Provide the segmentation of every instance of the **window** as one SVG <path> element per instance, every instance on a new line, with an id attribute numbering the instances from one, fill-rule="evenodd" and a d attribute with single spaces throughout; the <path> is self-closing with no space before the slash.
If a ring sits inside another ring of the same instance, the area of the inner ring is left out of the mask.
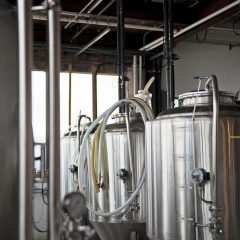
<path id="1" fill-rule="evenodd" d="M 32 121 L 34 137 L 34 142 L 44 143 L 46 139 L 46 73 L 42 71 L 32 71 Z M 81 114 L 85 114 L 92 118 L 92 74 L 84 74 L 72 73 L 72 83 L 71 92 L 72 96 L 71 101 L 71 120 L 74 121 L 78 116 L 81 110 Z M 98 102 L 97 106 L 98 110 L 98 116 L 100 115 L 118 100 L 117 76 L 107 75 L 97 75 L 97 94 Z M 66 130 L 68 126 L 69 122 L 69 73 L 61 73 L 60 76 L 60 135 L 62 136 Z"/>

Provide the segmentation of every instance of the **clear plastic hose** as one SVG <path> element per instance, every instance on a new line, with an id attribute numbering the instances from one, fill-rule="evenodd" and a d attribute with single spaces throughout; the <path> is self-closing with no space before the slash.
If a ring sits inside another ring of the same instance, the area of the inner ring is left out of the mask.
<path id="1" fill-rule="evenodd" d="M 79 185 L 82 191 L 83 191 L 84 187 L 82 184 L 83 182 L 81 178 L 83 178 L 83 171 L 82 162 L 85 146 L 89 138 L 89 136 L 91 132 L 96 126 L 101 119 L 104 118 L 102 125 L 103 125 L 101 130 L 99 142 L 99 152 L 98 156 L 99 162 L 99 166 L 98 171 L 99 179 L 101 179 L 101 157 L 103 137 L 105 131 L 105 127 L 108 119 L 112 113 L 115 109 L 123 104 L 128 103 L 129 103 L 136 106 L 139 110 L 143 119 L 144 125 L 146 122 L 148 117 L 149 120 L 155 119 L 151 109 L 143 100 L 135 99 L 124 99 L 117 102 L 111 107 L 96 119 L 90 126 L 85 134 L 84 139 L 83 137 L 82 147 L 80 151 L 79 164 L 78 171 L 79 181 Z M 139 192 L 145 180 L 146 173 L 145 172 L 145 164 L 143 164 L 143 169 L 142 176 L 140 180 L 137 185 L 136 189 L 128 200 L 120 207 L 111 212 L 104 213 L 100 213 L 98 212 L 94 209 L 87 203 L 87 208 L 93 213 L 98 216 L 107 217 L 118 213 L 128 206 L 135 198 Z M 94 171 L 94 169 L 91 170 Z"/>

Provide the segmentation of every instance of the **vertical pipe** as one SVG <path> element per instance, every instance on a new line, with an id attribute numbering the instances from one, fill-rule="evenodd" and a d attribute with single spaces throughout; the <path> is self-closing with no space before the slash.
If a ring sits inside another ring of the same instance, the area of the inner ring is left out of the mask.
<path id="1" fill-rule="evenodd" d="M 157 74 L 158 78 L 157 76 L 158 82 L 158 92 L 157 96 L 158 100 L 158 111 L 157 115 L 158 114 L 162 112 L 162 86 L 161 88 L 162 80 L 162 57 L 159 57 L 157 60 L 157 66 L 158 72 Z"/>
<path id="2" fill-rule="evenodd" d="M 142 90 L 143 90 L 143 86 L 142 75 L 142 56 L 139 56 L 139 89 Z"/>
<path id="3" fill-rule="evenodd" d="M 41 178 L 44 182 L 45 176 L 45 145 L 43 144 L 41 144 Z"/>
<path id="4" fill-rule="evenodd" d="M 217 219 L 218 215 L 218 207 L 219 209 L 218 202 L 218 188 L 217 184 L 218 178 L 218 170 L 217 166 L 218 166 L 217 162 L 218 156 L 218 132 L 219 112 L 219 95 L 218 84 L 217 79 L 215 75 L 211 75 L 208 79 L 205 85 L 205 90 L 209 89 L 210 82 L 211 84 L 212 82 L 213 90 L 213 115 L 212 136 L 212 171 L 211 180 L 213 184 L 212 189 L 212 197 L 214 204 L 216 208 L 216 211 L 214 211 L 212 217 Z M 218 228 L 218 224 L 216 224 L 216 228 Z"/>
<path id="5" fill-rule="evenodd" d="M 169 16 L 168 14 L 169 20 L 169 74 L 170 92 L 170 107 L 173 108 L 174 108 L 175 102 L 174 104 L 175 96 L 175 87 L 174 70 L 174 57 L 173 50 L 174 46 L 173 29 L 173 0 L 169 0 Z"/>
<path id="6" fill-rule="evenodd" d="M 49 108 L 50 112 L 49 117 L 50 128 L 49 133 L 49 240 L 56 240 L 60 239 L 60 166 L 60 113 L 60 89 L 59 85 L 60 65 L 60 0 L 48 0 L 49 7 L 48 12 L 48 20 L 49 62 Z"/>
<path id="7" fill-rule="evenodd" d="M 92 73 L 92 103 L 93 105 L 92 104 L 93 111 L 92 116 L 93 122 L 97 117 L 97 73 L 98 67 L 93 65 L 92 64 L 92 69 L 91 67 Z"/>
<path id="8" fill-rule="evenodd" d="M 169 55 L 169 35 L 168 18 L 168 0 L 164 0 L 164 42 L 165 40 L 164 47 L 164 54 L 166 61 L 166 77 L 167 95 L 167 108 L 168 110 L 171 106 L 170 99 L 170 83 L 169 62 L 170 62 Z"/>
<path id="9" fill-rule="evenodd" d="M 68 125 L 70 126 L 72 121 L 71 118 L 72 110 L 71 112 L 72 106 L 72 64 L 69 64 L 69 117 L 68 121 L 69 119 Z"/>
<path id="10" fill-rule="evenodd" d="M 133 57 L 133 82 L 134 86 L 133 91 L 133 97 L 136 93 L 137 95 L 138 89 L 138 82 L 137 67 L 137 57 L 135 54 Z"/>
<path id="11" fill-rule="evenodd" d="M 119 92 L 119 100 L 124 99 L 126 94 L 125 93 L 126 89 L 125 82 L 126 80 L 124 75 L 125 71 L 125 44 L 124 27 L 124 23 L 123 4 L 123 0 L 117 0 L 117 16 L 118 24 L 117 22 L 118 27 L 117 34 L 117 38 L 118 62 L 118 72 L 119 78 L 118 82 Z M 120 113 L 124 113 L 125 111 L 125 107 L 124 105 L 119 107 L 119 111 Z"/>
<path id="12" fill-rule="evenodd" d="M 120 19 L 119 0 L 117 0 L 117 30 L 117 63 L 118 69 L 117 67 L 118 77 L 118 96 L 119 100 L 122 99 L 121 92 L 122 94 L 121 87 L 121 53 L 120 55 L 121 49 L 120 32 Z"/>
<path id="13" fill-rule="evenodd" d="M 31 81 L 32 59 L 32 33 L 31 8 L 32 2 L 27 0 L 20 0 L 18 3 L 18 12 L 19 42 L 19 112 L 19 150 L 20 154 L 19 159 L 19 198 L 19 240 L 32 240 L 32 226 L 31 222 L 32 218 L 32 196 L 33 174 L 33 145 L 32 130 L 31 93 Z"/>

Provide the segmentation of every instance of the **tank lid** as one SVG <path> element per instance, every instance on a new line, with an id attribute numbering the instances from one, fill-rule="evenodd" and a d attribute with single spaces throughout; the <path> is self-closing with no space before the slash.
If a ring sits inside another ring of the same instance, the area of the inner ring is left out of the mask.
<path id="1" fill-rule="evenodd" d="M 208 91 L 204 90 L 205 91 L 198 91 L 200 92 L 195 91 L 186 93 L 179 95 L 179 101 L 181 106 L 190 106 L 195 104 L 196 99 L 197 97 L 197 104 L 210 104 L 213 102 L 212 97 L 213 94 L 212 91 Z M 231 92 L 225 91 L 219 91 L 219 103 L 224 104 L 231 104 L 235 103 L 235 102 L 238 97 L 238 93 Z"/>

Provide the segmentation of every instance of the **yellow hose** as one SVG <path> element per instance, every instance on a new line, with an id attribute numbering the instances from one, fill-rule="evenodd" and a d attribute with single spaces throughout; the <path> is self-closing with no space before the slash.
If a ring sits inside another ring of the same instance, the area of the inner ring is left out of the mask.
<path id="1" fill-rule="evenodd" d="M 155 79 L 155 77 L 152 77 L 147 83 L 145 86 L 141 96 L 142 100 L 144 96 L 153 82 Z"/>
<path id="2" fill-rule="evenodd" d="M 95 189 L 98 194 L 100 191 L 99 186 L 97 180 L 97 178 L 94 165 L 94 158 L 95 146 L 95 142 L 96 134 L 94 134 L 94 137 L 92 142 L 91 155 L 91 167 L 92 177 Z"/>

